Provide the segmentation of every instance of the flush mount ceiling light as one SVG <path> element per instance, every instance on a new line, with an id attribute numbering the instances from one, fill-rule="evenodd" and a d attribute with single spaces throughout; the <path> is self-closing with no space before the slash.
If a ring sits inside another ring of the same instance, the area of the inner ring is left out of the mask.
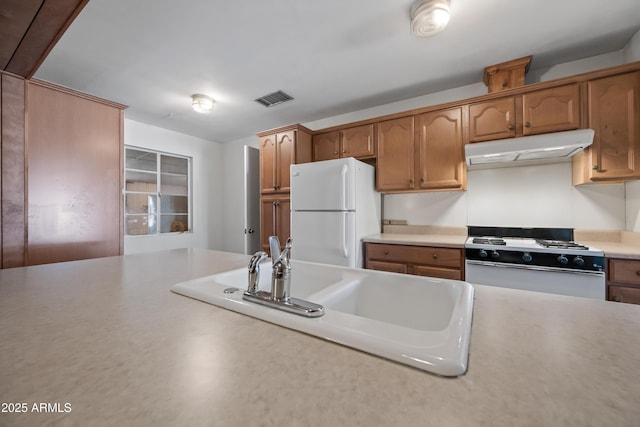
<path id="1" fill-rule="evenodd" d="M 201 113 L 209 113 L 214 109 L 215 100 L 207 95 L 198 94 L 194 94 L 192 97 L 192 107 L 196 112 Z"/>
<path id="2" fill-rule="evenodd" d="M 411 12 L 411 28 L 412 34 L 422 37 L 428 37 L 437 34 L 445 28 L 449 21 L 449 8 L 447 0 L 420 0 L 413 5 Z"/>

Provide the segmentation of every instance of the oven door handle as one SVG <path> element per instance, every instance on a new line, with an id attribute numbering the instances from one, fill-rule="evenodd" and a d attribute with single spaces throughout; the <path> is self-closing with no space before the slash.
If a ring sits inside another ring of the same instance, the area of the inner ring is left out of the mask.
<path id="1" fill-rule="evenodd" d="M 513 264 L 505 263 L 501 263 L 486 261 L 479 261 L 466 259 L 466 263 L 473 265 L 485 266 L 492 267 L 507 268 L 528 270 L 543 271 L 548 271 L 568 273 L 582 275 L 588 275 L 603 276 L 605 275 L 604 271 L 590 271 L 580 270 L 566 269 L 555 267 L 551 267 L 527 265 Z"/>

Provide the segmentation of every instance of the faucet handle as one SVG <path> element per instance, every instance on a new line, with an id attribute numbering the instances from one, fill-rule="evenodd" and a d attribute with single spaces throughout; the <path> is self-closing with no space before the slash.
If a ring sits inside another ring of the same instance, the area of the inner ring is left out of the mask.
<path id="1" fill-rule="evenodd" d="M 280 242 L 278 237 L 276 236 L 270 236 L 268 239 L 269 242 L 270 252 L 272 260 L 276 260 L 280 255 Z"/>

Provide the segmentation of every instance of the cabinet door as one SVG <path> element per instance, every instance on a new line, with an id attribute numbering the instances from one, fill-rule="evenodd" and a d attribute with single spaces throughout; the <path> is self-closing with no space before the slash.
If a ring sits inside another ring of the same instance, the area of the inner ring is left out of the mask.
<path id="1" fill-rule="evenodd" d="M 375 156 L 374 133 L 374 125 L 372 124 L 345 129 L 340 131 L 341 147 L 340 157 L 346 157 L 365 158 Z"/>
<path id="2" fill-rule="evenodd" d="M 523 135 L 530 135 L 578 129 L 580 125 L 580 113 L 579 90 L 578 84 L 569 85 L 522 94 L 523 108 Z"/>
<path id="3" fill-rule="evenodd" d="M 408 274 L 408 268 L 407 264 L 401 263 L 388 262 L 371 260 L 367 260 L 366 264 L 366 268 L 373 270 L 391 272 Z"/>
<path id="4" fill-rule="evenodd" d="M 294 144 L 295 132 L 291 129 L 290 131 L 276 134 L 277 155 L 276 170 L 276 191 L 281 192 L 290 192 L 290 165 L 295 162 L 295 149 Z"/>
<path id="5" fill-rule="evenodd" d="M 640 177 L 640 71 L 626 74 L 596 80 L 588 82 L 588 126 L 595 131 L 594 140 L 592 147 L 592 180 L 620 179 Z"/>
<path id="6" fill-rule="evenodd" d="M 515 107 L 515 97 L 507 97 L 471 104 L 469 106 L 469 142 L 477 142 L 491 140 L 502 139 L 516 136 Z"/>
<path id="7" fill-rule="evenodd" d="M 259 138 L 260 148 L 260 190 L 261 194 L 276 193 L 276 135 L 268 135 Z"/>
<path id="8" fill-rule="evenodd" d="M 466 172 L 464 160 L 462 130 L 462 109 L 459 107 L 451 109 L 426 113 L 416 117 L 417 134 L 416 138 L 417 148 L 417 166 L 419 182 L 418 187 L 422 189 L 457 189 L 464 188 Z"/>
<path id="9" fill-rule="evenodd" d="M 290 198 L 286 196 L 282 197 L 273 196 L 261 198 L 261 249 L 269 254 L 269 245 L 268 238 L 271 236 L 277 236 L 281 244 L 281 249 L 283 249 L 287 238 L 290 236 Z"/>
<path id="10" fill-rule="evenodd" d="M 640 304 L 640 288 L 609 285 L 608 288 L 608 300 L 613 301 L 634 304 Z"/>
<path id="11" fill-rule="evenodd" d="M 376 178 L 378 191 L 410 190 L 415 188 L 414 181 L 414 117 L 404 117 L 378 123 L 377 137 L 378 151 Z"/>
<path id="12" fill-rule="evenodd" d="M 269 236 L 276 235 L 276 220 L 277 216 L 276 207 L 276 198 L 261 198 L 260 202 L 261 216 L 260 214 L 261 222 L 261 227 L 260 231 L 261 235 L 261 249 L 269 254 L 269 245 L 268 240 Z"/>
<path id="13" fill-rule="evenodd" d="M 290 237 L 290 220 L 291 210 L 290 197 L 284 198 L 279 198 L 276 203 L 276 234 L 278 237 L 281 244 L 281 249 L 283 249 L 287 239 Z"/>
<path id="14" fill-rule="evenodd" d="M 313 161 L 318 161 L 336 159 L 340 157 L 340 133 L 336 131 L 313 135 Z"/>
<path id="15" fill-rule="evenodd" d="M 420 265 L 412 265 L 410 271 L 410 273 L 415 275 L 455 280 L 462 280 L 462 274 L 460 270 L 456 269 L 452 269 L 432 267 Z"/>

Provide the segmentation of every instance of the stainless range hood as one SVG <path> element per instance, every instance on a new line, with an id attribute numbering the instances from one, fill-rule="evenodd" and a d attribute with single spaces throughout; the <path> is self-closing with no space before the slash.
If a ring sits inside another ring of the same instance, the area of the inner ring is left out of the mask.
<path id="1" fill-rule="evenodd" d="M 466 163 L 469 170 L 553 163 L 569 161 L 571 156 L 592 144 L 594 133 L 593 129 L 582 129 L 576 130 L 491 141 L 465 144 Z"/>

